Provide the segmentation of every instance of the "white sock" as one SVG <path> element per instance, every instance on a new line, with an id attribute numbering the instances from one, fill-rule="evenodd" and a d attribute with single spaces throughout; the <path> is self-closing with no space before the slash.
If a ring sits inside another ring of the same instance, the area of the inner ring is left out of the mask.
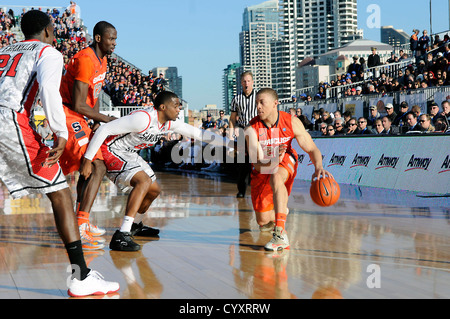
<path id="1" fill-rule="evenodd" d="M 120 230 L 122 232 L 131 232 L 131 229 L 134 219 L 133 217 L 125 216 Z"/>

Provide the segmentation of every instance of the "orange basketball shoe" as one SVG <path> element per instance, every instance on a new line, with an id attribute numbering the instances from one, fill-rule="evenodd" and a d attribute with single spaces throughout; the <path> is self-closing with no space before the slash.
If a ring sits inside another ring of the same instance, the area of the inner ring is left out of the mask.
<path id="1" fill-rule="evenodd" d="M 80 235 L 82 243 L 83 250 L 96 250 L 101 249 L 105 247 L 104 243 L 106 239 L 100 238 L 94 238 L 90 235 L 88 231 L 87 232 L 88 224 L 86 223 L 83 224 L 79 226 Z"/>

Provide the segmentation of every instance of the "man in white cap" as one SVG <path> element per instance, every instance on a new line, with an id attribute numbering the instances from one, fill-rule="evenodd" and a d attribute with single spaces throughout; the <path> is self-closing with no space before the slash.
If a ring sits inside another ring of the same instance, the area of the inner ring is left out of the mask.
<path id="1" fill-rule="evenodd" d="M 387 117 L 393 122 L 397 115 L 395 111 L 394 110 L 393 105 L 391 103 L 387 103 L 385 107 L 386 113 L 387 113 Z"/>
<path id="2" fill-rule="evenodd" d="M 374 126 L 376 120 L 381 118 L 381 116 L 377 109 L 377 106 L 375 105 L 371 105 L 369 109 L 370 111 L 370 113 L 367 119 L 367 125 L 372 126 Z"/>

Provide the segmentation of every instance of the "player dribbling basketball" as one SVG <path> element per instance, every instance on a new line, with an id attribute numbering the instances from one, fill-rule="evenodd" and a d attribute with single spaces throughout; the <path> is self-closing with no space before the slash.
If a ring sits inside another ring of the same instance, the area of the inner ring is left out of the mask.
<path id="1" fill-rule="evenodd" d="M 294 137 L 300 146 L 309 156 L 315 168 L 312 179 L 327 176 L 333 177 L 330 173 L 323 169 L 322 154 L 301 122 L 297 117 L 293 117 L 289 114 L 278 110 L 278 96 L 275 90 L 266 87 L 257 92 L 256 101 L 258 116 L 253 119 L 245 130 L 249 151 L 250 160 L 252 164 L 251 193 L 252 201 L 258 223 L 262 229 L 272 230 L 274 225 L 274 232 L 272 240 L 264 246 L 266 250 L 273 251 L 284 249 L 289 249 L 290 245 L 285 227 L 288 210 L 287 205 L 297 171 L 297 155 L 291 144 Z"/>

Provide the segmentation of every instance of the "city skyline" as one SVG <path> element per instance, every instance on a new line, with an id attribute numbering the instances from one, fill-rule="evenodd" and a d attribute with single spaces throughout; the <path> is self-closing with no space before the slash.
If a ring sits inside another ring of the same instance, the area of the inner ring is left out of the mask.
<path id="1" fill-rule="evenodd" d="M 90 33 L 97 21 L 106 20 L 115 25 L 118 30 L 118 43 L 116 53 L 146 72 L 156 67 L 178 67 L 178 73 L 183 79 L 183 97 L 189 104 L 189 109 L 201 109 L 208 104 L 216 104 L 219 108 L 223 108 L 223 71 L 228 65 L 239 62 L 239 35 L 241 31 L 243 13 L 246 7 L 263 3 L 265 0 L 235 0 L 221 1 L 199 0 L 131 1 L 125 4 L 119 0 L 103 1 L 78 0 L 82 18 Z M 413 28 L 430 30 L 429 0 L 401 1 L 375 0 L 358 0 L 358 28 L 364 30 L 364 39 L 380 41 L 380 26 L 392 25 L 395 29 L 402 29 L 409 35 Z M 449 19 L 448 0 L 433 0 L 433 33 L 449 30 Z M 18 14 L 23 6 L 47 6 L 62 7 L 68 6 L 69 1 L 51 0 L 47 1 L 21 0 L 18 4 L 6 3 L 0 6 L 16 5 L 14 9 Z M 378 25 L 372 25 L 376 17 L 377 9 L 379 10 Z"/>

